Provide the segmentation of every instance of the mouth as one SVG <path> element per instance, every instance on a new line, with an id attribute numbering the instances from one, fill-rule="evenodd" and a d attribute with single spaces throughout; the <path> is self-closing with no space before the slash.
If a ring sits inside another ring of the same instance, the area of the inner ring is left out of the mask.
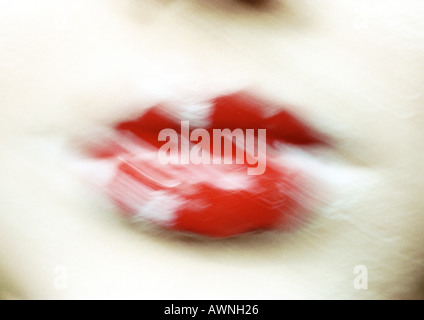
<path id="1" fill-rule="evenodd" d="M 309 177 L 297 168 L 289 165 L 284 161 L 284 146 L 303 148 L 326 144 L 326 138 L 285 109 L 257 98 L 245 92 L 238 92 L 209 100 L 178 104 L 166 103 L 152 107 L 136 118 L 115 124 L 109 137 L 88 146 L 89 157 L 99 164 L 107 164 L 108 172 L 102 183 L 102 188 L 105 193 L 126 217 L 136 222 L 149 222 L 171 231 L 183 232 L 215 238 L 224 238 L 261 230 L 282 230 L 295 227 L 309 215 L 311 186 Z"/>

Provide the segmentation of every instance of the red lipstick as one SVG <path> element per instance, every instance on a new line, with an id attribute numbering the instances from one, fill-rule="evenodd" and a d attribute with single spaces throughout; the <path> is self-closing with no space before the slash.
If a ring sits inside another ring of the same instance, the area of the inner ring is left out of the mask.
<path id="1" fill-rule="evenodd" d="M 158 141 L 159 134 L 164 129 L 170 129 L 177 133 L 181 145 L 181 121 L 188 120 L 174 115 L 173 109 L 165 104 L 152 107 L 135 119 L 118 123 L 113 128 L 115 139 L 90 147 L 90 156 L 103 161 L 108 160 L 114 164 L 115 173 L 105 188 L 107 194 L 126 216 L 139 220 L 149 221 L 169 230 L 188 232 L 215 238 L 229 237 L 257 230 L 282 229 L 290 227 L 307 214 L 304 201 L 308 192 L 308 181 L 302 173 L 284 166 L 278 160 L 281 155 L 276 145 L 281 143 L 302 146 L 306 146 L 323 143 L 322 136 L 302 122 L 286 110 L 272 106 L 268 103 L 243 92 L 239 92 L 207 101 L 208 107 L 197 115 L 204 126 L 190 125 L 189 134 L 200 128 L 212 138 L 208 142 L 211 157 L 225 157 L 224 142 L 218 150 L 213 149 L 213 133 L 218 129 L 228 129 L 233 132 L 240 128 L 242 133 L 252 129 L 253 135 L 257 140 L 259 130 L 266 130 L 266 156 L 256 142 L 254 152 L 258 160 L 262 156 L 266 161 L 266 167 L 262 174 L 249 175 L 247 169 L 259 165 L 248 161 L 250 151 L 246 149 L 247 141 L 241 145 L 234 139 L 230 138 L 233 147 L 230 156 L 234 161 L 223 161 L 219 164 L 212 161 L 208 163 L 193 163 L 183 164 L 179 162 L 164 164 L 159 161 L 157 154 L 166 141 Z M 244 161 L 235 161 L 241 155 Z M 194 146 L 192 141 L 190 148 Z"/>

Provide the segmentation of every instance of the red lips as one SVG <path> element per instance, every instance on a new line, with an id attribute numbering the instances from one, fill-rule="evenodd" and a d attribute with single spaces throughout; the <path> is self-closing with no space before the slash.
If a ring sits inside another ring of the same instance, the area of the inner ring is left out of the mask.
<path id="1" fill-rule="evenodd" d="M 158 159 L 158 150 L 165 142 L 157 140 L 161 129 L 170 128 L 179 132 L 181 119 L 174 118 L 163 106 L 153 107 L 136 119 L 120 123 L 115 126 L 116 138 L 90 150 L 93 157 L 100 159 L 108 159 L 116 165 L 114 176 L 106 187 L 106 192 L 128 217 L 153 222 L 167 229 L 188 232 L 213 237 L 228 237 L 256 230 L 273 229 L 287 227 L 304 214 L 302 199 L 308 186 L 300 173 L 282 166 L 275 158 L 280 155 L 274 147 L 275 142 L 302 145 L 318 144 L 322 141 L 319 135 L 288 112 L 283 110 L 267 115 L 268 105 L 264 102 L 244 93 L 238 93 L 213 99 L 209 113 L 205 114 L 207 125 L 203 128 L 210 132 L 214 129 L 256 129 L 266 129 L 267 148 L 265 173 L 258 175 L 248 175 L 246 170 L 250 164 L 208 164 L 161 164 Z M 235 147 L 232 154 L 235 160 Z M 190 131 L 196 128 L 190 126 Z"/>

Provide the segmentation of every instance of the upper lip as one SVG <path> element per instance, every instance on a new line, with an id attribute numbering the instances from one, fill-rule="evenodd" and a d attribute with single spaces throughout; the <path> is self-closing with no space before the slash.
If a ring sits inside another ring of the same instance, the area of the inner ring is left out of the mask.
<path id="1" fill-rule="evenodd" d="M 210 101 L 212 110 L 206 115 L 210 117 L 203 128 L 208 130 L 215 129 L 223 129 L 227 128 L 233 130 L 238 128 L 243 129 L 267 129 L 267 142 L 271 144 L 276 141 L 296 145 L 304 145 L 325 144 L 329 141 L 328 137 L 314 129 L 308 124 L 301 120 L 293 113 L 283 106 L 276 106 L 269 102 L 256 97 L 246 92 L 241 91 L 231 94 L 215 98 Z M 129 132 L 137 137 L 146 139 L 146 135 L 152 134 L 157 140 L 157 135 L 159 131 L 165 128 L 178 129 L 180 120 L 191 120 L 181 118 L 181 115 L 178 116 L 178 110 L 174 110 L 165 104 L 162 104 L 148 109 L 138 118 L 121 122 L 114 127 L 118 132 Z M 161 114 L 161 121 L 157 120 L 157 114 Z M 155 121 L 151 120 L 155 117 Z"/>

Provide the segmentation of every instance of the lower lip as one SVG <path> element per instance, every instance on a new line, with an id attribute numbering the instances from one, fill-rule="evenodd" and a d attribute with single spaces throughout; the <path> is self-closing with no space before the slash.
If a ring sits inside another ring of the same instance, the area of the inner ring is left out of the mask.
<path id="1" fill-rule="evenodd" d="M 315 144 L 321 144 L 323 140 L 315 132 L 286 111 L 278 111 L 269 116 L 264 115 L 269 105 L 243 92 L 212 99 L 210 112 L 206 118 L 208 124 L 204 129 L 267 129 L 266 171 L 259 175 L 247 175 L 248 164 L 193 164 L 161 164 L 158 159 L 158 150 L 165 142 L 158 141 L 158 135 L 161 130 L 167 128 L 178 129 L 181 120 L 174 118 L 160 106 L 153 107 L 134 120 L 119 123 L 114 128 L 115 138 L 89 148 L 90 156 L 99 161 L 106 161 L 112 165 L 113 175 L 104 188 L 106 193 L 121 210 L 124 215 L 135 220 L 148 221 L 168 230 L 191 233 L 214 238 L 225 238 L 253 231 L 283 229 L 292 228 L 307 215 L 306 195 L 309 191 L 308 179 L 300 172 L 283 165 L 277 160 L 282 156 L 275 146 L 280 143 L 304 146 Z"/>

